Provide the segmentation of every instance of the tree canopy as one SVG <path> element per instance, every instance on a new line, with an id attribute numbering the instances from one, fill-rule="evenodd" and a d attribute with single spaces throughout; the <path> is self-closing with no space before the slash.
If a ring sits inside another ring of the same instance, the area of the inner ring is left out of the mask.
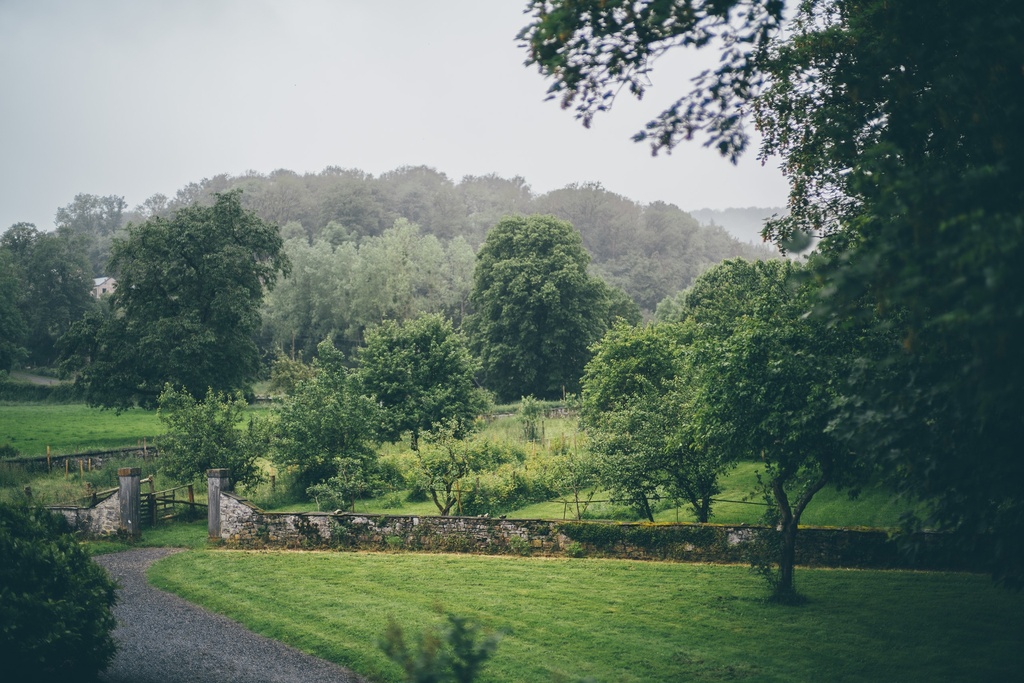
<path id="1" fill-rule="evenodd" d="M 417 444 L 419 434 L 431 429 L 435 425 L 453 420 L 461 427 L 456 430 L 460 436 L 487 406 L 486 394 L 475 385 L 476 362 L 470 354 L 464 337 L 453 329 L 451 322 L 438 315 L 425 315 L 404 323 L 387 321 L 367 332 L 366 345 L 358 354 L 359 376 L 364 390 L 381 405 L 383 419 L 381 435 L 385 440 L 394 441 L 411 431 L 413 446 Z"/>
<path id="2" fill-rule="evenodd" d="M 609 106 L 619 90 L 642 96 L 654 61 L 668 50 L 687 47 L 719 49 L 721 61 L 637 136 L 664 151 L 697 134 L 733 159 L 748 145 L 747 124 L 752 118 L 762 136 L 762 156 L 779 155 L 790 185 L 789 216 L 767 223 L 764 234 L 789 249 L 801 234 L 820 237 L 817 275 L 825 282 L 818 299 L 807 303 L 838 326 L 874 315 L 863 302 L 873 301 L 877 336 L 893 339 L 885 352 L 855 362 L 832 429 L 889 472 L 901 491 L 930 501 L 924 524 L 956 532 L 969 550 L 988 554 L 996 577 L 1012 585 L 1024 584 L 1024 499 L 1016 438 L 1024 429 L 1024 359 L 1014 351 L 1024 343 L 1024 309 L 1019 304 L 1024 246 L 1024 130 L 1020 125 L 1024 111 L 1024 7 L 1011 0 L 987 0 L 966 6 L 956 2 L 804 0 L 786 23 L 782 0 L 689 0 L 674 3 L 591 0 L 534 0 L 531 22 L 522 32 L 532 62 L 554 81 L 550 90 L 587 122 Z"/>
<path id="3" fill-rule="evenodd" d="M 65 368 L 79 371 L 77 382 L 83 385 L 89 403 L 124 409 L 136 404 L 153 406 L 166 383 L 195 395 L 204 395 L 208 388 L 223 392 L 246 390 L 259 370 L 259 353 L 253 337 L 260 328 L 260 307 L 265 290 L 274 287 L 279 273 L 289 268 L 278 229 L 241 208 L 239 193 L 220 194 L 212 207 L 193 206 L 177 211 L 171 219 L 154 217 L 139 225 L 129 227 L 127 238 L 115 240 L 111 265 L 120 283 L 112 298 L 113 315 L 88 317 L 75 324 L 64 340 Z"/>
<path id="4" fill-rule="evenodd" d="M 600 337 L 608 326 L 609 299 L 606 285 L 588 273 L 589 256 L 583 248 L 580 235 L 570 224 L 550 216 L 506 216 L 491 230 L 477 257 L 471 301 L 475 311 L 466 321 L 472 349 L 481 360 L 485 385 L 507 401 L 530 395 L 540 398 L 553 398 L 578 390 L 580 376 L 589 357 L 589 346 Z"/>

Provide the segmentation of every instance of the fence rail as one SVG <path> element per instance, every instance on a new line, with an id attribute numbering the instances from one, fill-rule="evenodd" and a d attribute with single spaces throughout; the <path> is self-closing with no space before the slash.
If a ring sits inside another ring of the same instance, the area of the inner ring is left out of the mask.
<path id="1" fill-rule="evenodd" d="M 155 526 L 161 521 L 165 521 L 179 517 L 183 513 L 189 516 L 197 515 L 201 509 L 204 515 L 208 504 L 195 502 L 194 489 L 192 484 L 172 488 L 160 491 L 154 491 L 153 477 L 151 476 L 141 482 L 148 482 L 151 491 L 141 493 L 140 510 L 141 517 L 150 527 Z M 177 497 L 180 490 L 184 492 L 181 498 Z"/>

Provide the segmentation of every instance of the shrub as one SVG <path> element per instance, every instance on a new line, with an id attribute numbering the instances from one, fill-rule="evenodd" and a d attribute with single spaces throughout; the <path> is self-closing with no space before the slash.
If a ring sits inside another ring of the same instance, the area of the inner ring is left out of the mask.
<path id="1" fill-rule="evenodd" d="M 479 626 L 464 618 L 448 614 L 448 624 L 438 630 L 425 630 L 413 643 L 407 643 L 402 628 L 392 618 L 379 645 L 387 656 L 403 668 L 407 681 L 419 682 L 432 681 L 438 682 L 471 683 L 475 680 L 484 664 L 495 652 L 500 638 L 497 633 L 481 637 Z"/>
<path id="2" fill-rule="evenodd" d="M 103 569 L 96 565 L 68 531 L 64 520 L 44 510 L 0 504 L 0 615 L 0 652 L 5 653 L 3 665 L 5 676 L 12 680 L 78 680 L 91 678 L 107 667 L 117 647 L 110 633 L 116 625 L 111 609 L 115 601 L 115 586 Z"/>

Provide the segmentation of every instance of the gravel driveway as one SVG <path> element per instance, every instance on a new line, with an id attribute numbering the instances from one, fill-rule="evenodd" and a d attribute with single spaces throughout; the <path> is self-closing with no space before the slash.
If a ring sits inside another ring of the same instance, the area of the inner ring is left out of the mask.
<path id="1" fill-rule="evenodd" d="M 348 670 L 253 633 L 227 618 L 214 614 L 149 585 L 145 578 L 145 571 L 152 562 L 177 551 L 172 549 L 147 548 L 99 556 L 94 559 L 119 583 L 118 602 L 113 611 L 119 623 L 113 634 L 119 645 L 118 654 L 100 680 L 116 683 L 352 683 L 364 680 Z"/>

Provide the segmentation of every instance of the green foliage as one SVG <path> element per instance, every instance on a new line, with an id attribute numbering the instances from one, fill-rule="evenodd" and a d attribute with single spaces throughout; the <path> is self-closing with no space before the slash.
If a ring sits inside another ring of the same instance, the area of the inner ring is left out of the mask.
<path id="1" fill-rule="evenodd" d="M 298 385 L 302 382 L 311 379 L 314 373 L 312 367 L 299 360 L 292 359 L 280 354 L 273 362 L 271 366 L 271 373 L 270 390 L 288 395 L 293 394 Z"/>
<path id="2" fill-rule="evenodd" d="M 56 342 L 78 318 L 98 306 L 91 294 L 92 276 L 83 241 L 67 230 L 46 233 L 38 231 L 31 223 L 17 223 L 0 236 L 0 323 L 0 370 L 9 369 L 11 362 L 23 360 L 33 365 L 51 365 L 57 360 Z"/>
<path id="3" fill-rule="evenodd" d="M 422 443 L 416 453 L 416 485 L 428 493 L 441 515 L 448 515 L 460 502 L 462 491 L 468 491 L 465 481 L 470 475 L 483 471 L 494 464 L 498 453 L 488 442 L 459 438 L 459 434 L 464 433 L 465 428 L 455 419 L 434 426 L 431 431 L 424 433 Z"/>
<path id="4" fill-rule="evenodd" d="M 297 491 L 305 492 L 308 488 L 341 474 L 339 467 L 344 463 L 344 479 L 348 480 L 357 471 L 369 472 L 375 468 L 376 455 L 373 449 L 375 427 L 379 420 L 378 408 L 373 400 L 362 394 L 357 377 L 344 364 L 344 357 L 329 340 L 318 345 L 318 358 L 314 363 L 315 373 L 312 378 L 301 383 L 280 408 L 273 448 L 273 459 L 279 466 L 296 468 L 294 483 Z"/>
<path id="5" fill-rule="evenodd" d="M 155 216 L 140 225 L 130 226 L 126 239 L 115 239 L 110 264 L 120 283 L 112 298 L 113 315 L 92 315 L 75 323 L 62 340 L 63 369 L 76 372 L 90 403 L 121 409 L 137 405 L 154 406 L 166 382 L 197 396 L 208 387 L 221 392 L 245 391 L 260 369 L 259 356 L 253 337 L 260 327 L 260 307 L 265 289 L 273 289 L 279 272 L 287 272 L 289 266 L 277 228 L 241 208 L 239 192 L 218 195 L 213 207 L 192 206 L 178 210 L 170 220 Z"/>
<path id="6" fill-rule="evenodd" d="M 11 370 L 14 365 L 21 362 L 29 354 L 24 346 L 27 329 L 20 311 L 16 305 L 19 287 L 19 279 L 15 276 L 13 259 L 8 250 L 0 248 L 0 372 L 5 374 Z M 6 379 L 0 376 L 0 380 Z"/>
<path id="7" fill-rule="evenodd" d="M 169 383 L 159 397 L 158 417 L 166 428 L 166 434 L 160 438 L 161 468 L 174 479 L 182 483 L 203 481 L 207 470 L 213 468 L 228 468 L 231 472 L 231 481 L 250 487 L 258 485 L 264 476 L 257 459 L 266 456 L 269 440 L 268 425 L 250 416 L 245 431 L 238 428 L 245 415 L 247 404 L 240 393 L 229 395 L 209 389 L 204 399 L 197 401 L 188 392 L 176 390 Z"/>
<path id="8" fill-rule="evenodd" d="M 405 432 L 411 432 L 414 449 L 420 433 L 429 429 L 435 424 L 453 420 L 460 425 L 470 425 L 488 406 L 487 396 L 474 383 L 477 364 L 470 354 L 463 336 L 453 329 L 451 322 L 437 315 L 425 315 L 406 322 L 386 321 L 366 332 L 366 346 L 358 352 L 359 376 L 363 388 L 382 408 L 381 439 L 394 442 Z"/>
<path id="9" fill-rule="evenodd" d="M 525 395 L 541 398 L 554 398 L 578 389 L 580 375 L 589 356 L 588 347 L 606 330 L 609 306 L 606 286 L 587 272 L 590 257 L 583 248 L 579 233 L 568 223 L 551 216 L 507 216 L 492 229 L 478 255 L 471 300 L 475 310 L 466 322 L 472 349 L 481 359 L 485 385 L 496 392 L 503 401 Z"/>
<path id="10" fill-rule="evenodd" d="M 461 236 L 443 240 L 433 234 L 422 234 L 419 226 L 401 218 L 381 234 L 366 235 L 359 239 L 338 239 L 343 227 L 331 222 L 311 242 L 305 232 L 286 241 L 284 250 L 294 265 L 292 274 L 268 296 L 264 332 L 277 346 L 294 349 L 311 358 L 318 342 L 329 337 L 339 344 L 361 339 L 365 330 L 386 320 L 406 321 L 427 313 L 442 315 L 460 324 L 466 311 L 472 276 L 474 257 L 472 247 Z"/>
<path id="11" fill-rule="evenodd" d="M 526 396 L 521 399 L 518 410 L 518 418 L 522 424 L 523 434 L 524 441 L 534 441 L 538 439 L 540 434 L 539 425 L 540 420 L 543 416 L 543 404 L 532 396 Z"/>
<path id="12" fill-rule="evenodd" d="M 712 447 L 745 459 L 759 459 L 766 469 L 758 478 L 759 489 L 769 506 L 770 523 L 779 525 L 782 531 L 778 560 L 779 576 L 772 584 L 778 598 L 794 593 L 793 572 L 797 531 L 802 513 L 815 494 L 825 486 L 854 487 L 866 478 L 865 466 L 830 429 L 838 387 L 862 341 L 851 328 L 830 327 L 807 315 L 816 292 L 813 283 L 799 276 L 800 269 L 792 264 L 781 266 L 730 261 L 710 270 L 695 283 L 694 291 L 705 293 L 686 300 L 686 308 L 701 331 L 694 350 L 695 363 L 700 367 L 701 399 L 693 411 L 700 436 Z"/>
<path id="13" fill-rule="evenodd" d="M 637 328 L 621 324 L 613 328 L 594 348 L 594 357 L 588 365 L 584 379 L 581 419 L 591 439 L 591 449 L 599 458 L 599 480 L 614 502 L 627 504 L 643 517 L 653 522 L 655 511 L 652 504 L 661 499 L 678 497 L 689 503 L 699 521 L 706 522 L 711 514 L 711 500 L 720 490 L 717 478 L 731 466 L 723 451 L 700 441 L 693 414 L 702 390 L 688 347 L 696 333 L 691 325 L 659 325 Z"/>
<path id="14" fill-rule="evenodd" d="M 447 681 L 458 683 L 471 683 L 476 680 L 484 664 L 496 651 L 500 638 L 499 634 L 492 634 L 482 637 L 479 626 L 466 618 L 447 614 L 448 623 L 440 630 L 430 630 L 422 632 L 414 644 L 406 642 L 406 637 L 400 625 L 391 618 L 379 645 L 387 656 L 402 667 L 406 675 L 406 680 L 415 683 L 441 683 Z"/>
<path id="15" fill-rule="evenodd" d="M 45 403 L 58 404 L 77 403 L 83 401 L 83 395 L 81 389 L 70 383 L 64 382 L 54 385 L 41 385 L 17 380 L 0 378 L 0 401 L 16 403 Z"/>
<path id="16" fill-rule="evenodd" d="M 85 551 L 67 530 L 64 521 L 44 510 L 23 508 L 0 503 L 0 579 L 0 649 L 4 654 L 5 675 L 14 680 L 35 680 L 50 681 L 91 678 L 108 666 L 117 646 L 111 634 L 117 623 L 111 611 L 115 601 L 115 585 L 101 568 L 92 562 Z"/>
<path id="17" fill-rule="evenodd" d="M 695 79 L 692 91 L 666 109 L 634 136 L 634 141 L 649 140 L 653 151 L 668 150 L 699 132 L 707 136 L 707 144 L 735 160 L 749 142 L 741 111 L 759 84 L 758 59 L 781 27 L 784 3 L 773 0 L 691 0 L 635 4 L 626 0 L 603 0 L 563 1 L 533 0 L 527 4 L 534 20 L 519 33 L 529 52 L 528 64 L 536 64 L 540 72 L 554 81 L 547 91 L 566 108 L 575 105 L 577 116 L 588 128 L 595 114 L 608 109 L 621 90 L 641 99 L 646 90 L 651 63 L 667 49 L 678 46 L 728 45 L 717 67 Z"/>
<path id="18" fill-rule="evenodd" d="M 1024 429 L 1024 362 L 1014 350 L 1024 342 L 1024 310 L 1019 306 L 1024 248 L 1024 201 L 1019 180 L 1024 173 L 1024 90 L 1022 77 L 1024 9 L 1009 0 L 991 0 L 965 8 L 958 2 L 809 0 L 798 5 L 793 19 L 782 30 L 783 3 L 772 0 L 628 4 L 620 1 L 547 2 L 532 2 L 533 21 L 522 33 L 534 64 L 555 80 L 550 90 L 588 122 L 623 88 L 642 96 L 652 61 L 672 47 L 725 45 L 718 67 L 699 76 L 692 91 L 672 105 L 637 138 L 652 140 L 654 149 L 669 149 L 699 131 L 732 159 L 746 146 L 745 120 L 752 114 L 762 136 L 761 157 L 779 156 L 790 183 L 789 216 L 767 223 L 763 234 L 787 250 L 820 237 L 817 274 L 824 282 L 817 308 L 836 328 L 863 323 L 889 342 L 862 353 L 840 395 L 831 430 L 888 472 L 903 493 L 928 500 L 928 513 L 917 522 L 957 532 L 966 552 L 987 553 L 995 576 L 1010 585 L 1024 585 L 1024 516 L 1015 436 Z M 997 538 L 986 550 L 984 534 Z"/>

